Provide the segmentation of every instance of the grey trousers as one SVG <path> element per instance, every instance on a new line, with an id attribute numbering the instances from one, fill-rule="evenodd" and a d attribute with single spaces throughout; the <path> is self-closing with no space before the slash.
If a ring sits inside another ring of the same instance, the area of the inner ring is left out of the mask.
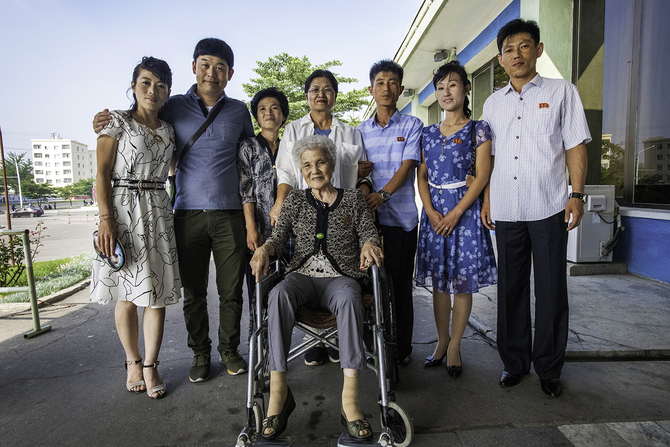
<path id="1" fill-rule="evenodd" d="M 292 272 L 270 292 L 268 306 L 269 362 L 271 371 L 287 372 L 287 356 L 290 349 L 292 331 L 295 321 L 295 312 L 299 306 L 304 305 L 314 308 L 326 308 L 336 316 L 338 331 L 340 359 L 341 367 L 362 370 L 366 365 L 362 339 L 363 329 L 363 306 L 361 298 L 361 287 L 355 279 L 343 276 L 332 278 L 314 278 Z"/>

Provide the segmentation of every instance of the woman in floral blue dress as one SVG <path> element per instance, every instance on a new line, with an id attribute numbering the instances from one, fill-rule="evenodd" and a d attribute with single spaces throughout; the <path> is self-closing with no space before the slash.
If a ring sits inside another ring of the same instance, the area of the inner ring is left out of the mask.
<path id="1" fill-rule="evenodd" d="M 432 79 L 438 102 L 445 112 L 444 121 L 424 128 L 422 136 L 422 161 L 418 169 L 418 189 L 423 204 L 416 261 L 416 285 L 433 287 L 434 314 L 437 328 L 438 342 L 432 355 L 426 358 L 424 367 L 440 366 L 446 355 L 447 373 L 456 379 L 462 372 L 460 344 L 472 307 L 472 293 L 497 282 L 497 270 L 489 231 L 484 227 L 480 218 L 481 206 L 480 194 L 489 180 L 491 167 L 491 135 L 487 122 L 471 122 L 467 96 L 471 86 L 465 71 L 457 60 L 441 66 Z M 466 186 L 466 179 L 474 156 L 477 173 L 471 183 Z M 475 124 L 476 151 L 472 149 L 472 128 Z M 454 295 L 452 308 L 450 293 Z"/>

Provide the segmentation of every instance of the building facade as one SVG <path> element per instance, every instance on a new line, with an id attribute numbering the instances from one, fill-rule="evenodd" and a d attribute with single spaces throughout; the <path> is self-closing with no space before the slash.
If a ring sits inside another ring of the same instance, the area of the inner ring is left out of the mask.
<path id="1" fill-rule="evenodd" d="M 666 110 L 670 100 L 670 89 L 663 66 L 670 64 L 670 29 L 665 21 L 670 15 L 670 3 L 666 0 L 424 0 L 393 59 L 405 68 L 405 93 L 397 105 L 403 113 L 415 115 L 429 125 L 440 121 L 442 116 L 431 81 L 434 70 L 451 59 L 458 59 L 465 67 L 472 81 L 470 103 L 474 119 L 480 119 L 484 102 L 491 93 L 507 84 L 508 78 L 497 62 L 497 31 L 506 23 L 517 18 L 536 21 L 540 26 L 544 52 L 537 62 L 538 72 L 544 77 L 565 79 L 575 84 L 579 90 L 593 139 L 587 146 L 589 163 L 587 181 L 589 185 L 614 184 L 625 230 L 614 253 L 614 259 L 627 263 L 631 272 L 670 283 L 670 263 L 667 258 L 670 247 L 670 125 Z"/>
<path id="2" fill-rule="evenodd" d="M 82 179 L 95 178 L 97 171 L 96 150 L 89 150 L 87 145 L 70 139 L 63 139 L 58 135 L 51 139 L 31 139 L 32 155 L 35 183 L 49 184 L 56 187 L 60 187 L 75 183 Z"/>

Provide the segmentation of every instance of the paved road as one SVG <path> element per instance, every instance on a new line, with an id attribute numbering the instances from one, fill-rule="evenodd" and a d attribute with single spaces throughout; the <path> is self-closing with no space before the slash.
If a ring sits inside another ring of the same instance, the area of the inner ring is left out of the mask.
<path id="1" fill-rule="evenodd" d="M 25 229 L 34 230 L 41 220 L 46 228 L 43 232 L 42 247 L 40 247 L 34 261 L 44 261 L 75 256 L 86 251 L 92 251 L 92 234 L 97 228 L 95 221 L 96 208 L 90 207 L 80 207 L 66 208 L 62 207 L 57 210 L 47 210 L 43 216 L 32 218 L 12 218 L 12 230 Z M 0 219 L 2 225 L 6 225 L 6 216 L 2 215 Z"/>

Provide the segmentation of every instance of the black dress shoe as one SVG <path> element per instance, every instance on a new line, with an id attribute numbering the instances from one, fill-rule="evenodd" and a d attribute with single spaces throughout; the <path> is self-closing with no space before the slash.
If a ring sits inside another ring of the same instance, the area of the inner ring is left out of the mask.
<path id="1" fill-rule="evenodd" d="M 560 379 L 541 379 L 541 388 L 544 393 L 552 397 L 559 397 L 562 392 L 562 385 Z"/>
<path id="2" fill-rule="evenodd" d="M 522 378 L 522 374 L 511 373 L 506 371 L 503 371 L 499 381 L 501 387 L 506 388 L 513 387 L 519 384 Z"/>
<path id="3" fill-rule="evenodd" d="M 437 359 L 435 358 L 431 355 L 427 356 L 424 362 L 423 366 L 426 367 L 431 367 L 440 366 L 442 363 L 446 355 L 446 350 L 445 353 L 441 358 Z"/>

